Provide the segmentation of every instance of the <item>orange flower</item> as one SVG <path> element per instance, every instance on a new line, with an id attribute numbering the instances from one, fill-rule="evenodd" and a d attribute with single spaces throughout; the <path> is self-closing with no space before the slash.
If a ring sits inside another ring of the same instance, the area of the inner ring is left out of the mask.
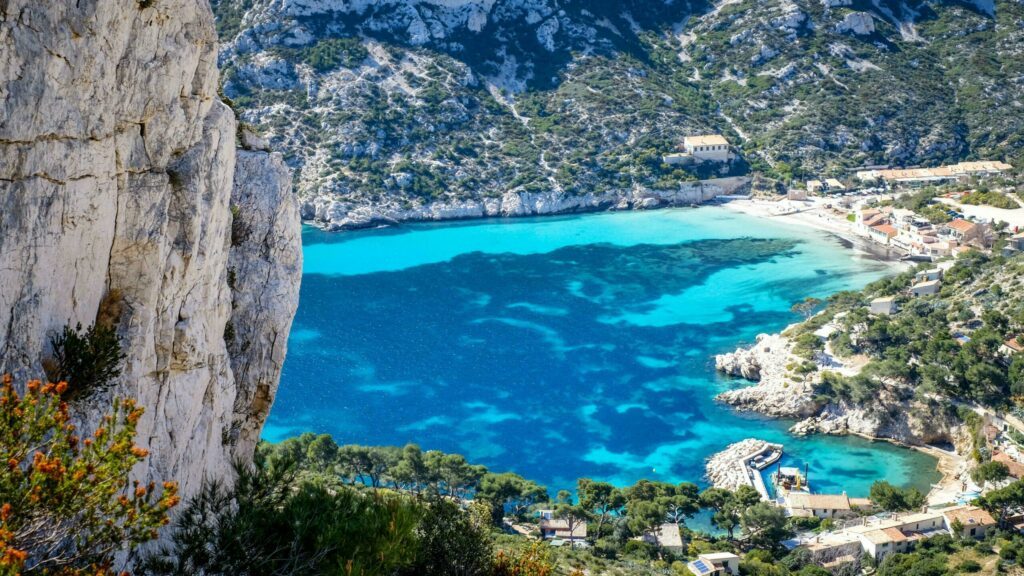
<path id="1" fill-rule="evenodd" d="M 150 453 L 147 449 L 137 446 L 132 446 L 131 453 L 135 456 L 139 458 L 145 458 Z"/>
<path id="2" fill-rule="evenodd" d="M 4 503 L 0 509 L 0 520 L 6 521 L 10 514 L 12 509 L 11 505 L 8 503 Z"/>
<path id="3" fill-rule="evenodd" d="M 57 384 L 55 388 L 55 389 L 57 393 L 62 395 L 67 391 L 68 387 L 68 385 L 66 381 L 62 381 L 58 383 Z"/>
<path id="4" fill-rule="evenodd" d="M 141 498 L 145 496 L 147 492 L 146 488 L 142 486 L 138 486 L 135 490 L 134 494 L 136 498 Z"/>

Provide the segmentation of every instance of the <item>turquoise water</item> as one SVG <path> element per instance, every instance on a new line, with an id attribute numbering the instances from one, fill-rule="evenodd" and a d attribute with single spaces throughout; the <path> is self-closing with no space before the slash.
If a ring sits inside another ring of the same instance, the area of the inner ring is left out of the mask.
<path id="1" fill-rule="evenodd" d="M 738 413 L 712 401 L 719 391 L 750 384 L 718 376 L 713 369 L 713 355 L 753 341 L 757 333 L 778 331 L 797 319 L 788 309 L 794 301 L 861 286 L 890 272 L 888 266 L 854 252 L 829 235 L 711 207 L 697 209 L 609 213 L 535 219 L 407 226 L 396 229 L 339 234 L 308 229 L 304 234 L 305 273 L 282 382 L 263 437 L 274 441 L 306 431 L 332 433 L 340 443 L 395 445 L 414 442 L 425 448 L 458 452 L 495 470 L 512 470 L 557 489 L 572 486 L 581 475 L 626 485 L 640 478 L 703 482 L 704 459 L 733 442 L 750 436 L 785 443 L 787 466 L 808 464 L 814 489 L 864 495 L 875 478 L 926 489 L 937 477 L 933 458 L 886 444 L 851 438 L 789 437 L 787 423 Z"/>

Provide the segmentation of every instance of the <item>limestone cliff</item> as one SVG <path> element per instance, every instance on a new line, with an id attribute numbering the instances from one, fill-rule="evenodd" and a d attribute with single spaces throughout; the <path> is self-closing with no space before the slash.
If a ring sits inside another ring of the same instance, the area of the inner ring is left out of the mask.
<path id="1" fill-rule="evenodd" d="M 297 300 L 301 253 L 297 208 L 289 192 L 290 174 L 278 157 L 262 151 L 236 152 L 236 116 L 217 98 L 216 35 L 208 0 L 88 0 L 47 2 L 12 0 L 0 4 L 0 203 L 0 369 L 23 377 L 39 377 L 51 334 L 68 324 L 92 325 L 101 314 L 115 323 L 127 354 L 124 371 L 111 390 L 76 407 L 83 420 L 95 419 L 113 395 L 136 397 L 147 410 L 139 429 L 139 441 L 153 453 L 141 476 L 180 481 L 185 495 L 194 491 L 204 477 L 224 475 L 232 459 L 248 457 L 273 397 Z"/>

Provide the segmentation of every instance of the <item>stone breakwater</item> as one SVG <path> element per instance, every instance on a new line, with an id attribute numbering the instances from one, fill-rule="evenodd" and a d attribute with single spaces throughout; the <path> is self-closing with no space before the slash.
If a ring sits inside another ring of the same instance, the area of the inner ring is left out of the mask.
<path id="1" fill-rule="evenodd" d="M 545 192 L 535 193 L 510 191 L 492 198 L 437 201 L 425 203 L 403 204 L 395 200 L 386 201 L 372 204 L 346 200 L 332 194 L 317 195 L 303 201 L 301 207 L 302 219 L 326 230 L 358 229 L 414 221 L 435 221 L 495 217 L 517 217 L 612 210 L 648 209 L 704 203 L 722 195 L 737 193 L 749 185 L 749 177 L 732 177 L 707 180 L 685 184 L 675 190 L 653 190 L 641 188 L 597 194 L 570 196 L 557 192 Z"/>
<path id="2" fill-rule="evenodd" d="M 706 464 L 706 476 L 714 487 L 735 490 L 741 486 L 756 487 L 745 461 L 755 454 L 764 450 L 769 446 L 768 442 L 753 438 L 749 438 L 732 444 L 724 450 L 710 457 Z"/>
<path id="3" fill-rule="evenodd" d="M 793 342 L 781 335 L 762 334 L 757 336 L 757 343 L 749 348 L 742 348 L 730 353 L 717 355 L 715 359 L 716 369 L 727 374 L 759 382 L 757 385 L 724 392 L 718 395 L 716 399 L 742 410 L 753 411 L 774 417 L 795 418 L 805 418 L 816 413 L 812 380 L 808 378 L 801 382 L 789 378 L 786 366 L 803 360 L 792 356 Z"/>

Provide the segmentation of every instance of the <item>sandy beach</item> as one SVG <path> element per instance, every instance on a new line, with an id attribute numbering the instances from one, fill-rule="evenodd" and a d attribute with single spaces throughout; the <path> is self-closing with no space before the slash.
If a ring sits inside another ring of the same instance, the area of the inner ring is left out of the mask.
<path id="1" fill-rule="evenodd" d="M 758 217 L 768 218 L 793 225 L 808 227 L 834 235 L 864 255 L 881 260 L 904 264 L 899 260 L 905 254 L 898 250 L 880 245 L 857 233 L 853 223 L 846 219 L 844 211 L 832 209 L 827 202 L 819 200 L 797 201 L 756 199 L 752 198 L 732 200 L 722 203 L 723 207 Z"/>

